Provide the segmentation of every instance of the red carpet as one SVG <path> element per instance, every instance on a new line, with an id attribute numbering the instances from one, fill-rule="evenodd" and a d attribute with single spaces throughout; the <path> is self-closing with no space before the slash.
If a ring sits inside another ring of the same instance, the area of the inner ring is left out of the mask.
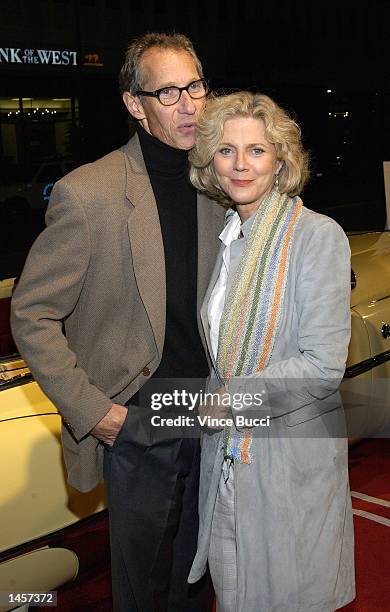
<path id="1" fill-rule="evenodd" d="M 371 497 L 377 498 L 377 501 L 360 499 L 353 496 L 352 501 L 354 510 L 367 512 L 375 516 L 370 518 L 354 515 L 357 596 L 354 602 L 342 608 L 342 612 L 383 612 L 390 611 L 390 507 L 378 502 L 382 501 L 390 503 L 390 439 L 365 440 L 350 449 L 350 483 L 352 492 L 361 493 Z M 375 517 L 387 519 L 387 524 L 381 524 L 375 521 Z"/>
<path id="2" fill-rule="evenodd" d="M 386 525 L 361 516 L 354 515 L 355 532 L 357 595 L 355 601 L 339 610 L 343 612 L 390 612 L 390 506 L 382 505 L 390 501 L 390 439 L 381 439 L 377 440 L 366 440 L 350 448 L 350 475 L 351 491 L 378 499 L 370 500 L 352 497 L 354 510 L 367 512 L 376 516 L 378 520 L 385 519 Z M 58 612 L 112 612 L 109 567 L 98 571 L 94 570 L 89 579 L 81 585 L 76 583 L 66 585 L 58 592 Z M 46 608 L 35 608 L 35 610 L 45 612 Z"/>

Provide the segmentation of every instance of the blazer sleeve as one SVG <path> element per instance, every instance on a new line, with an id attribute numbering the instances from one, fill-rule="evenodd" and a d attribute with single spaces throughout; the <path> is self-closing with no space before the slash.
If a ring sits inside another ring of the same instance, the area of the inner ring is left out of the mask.
<path id="1" fill-rule="evenodd" d="M 325 400 L 336 392 L 344 375 L 350 337 L 350 250 L 348 240 L 340 226 L 329 219 L 312 231 L 298 256 L 299 260 L 295 279 L 295 303 L 298 325 L 298 355 L 277 362 L 273 362 L 262 371 L 251 376 L 243 378 L 234 377 L 227 384 L 227 390 L 231 393 L 261 393 L 263 402 L 262 408 L 268 410 L 271 415 L 275 417 L 307 407 L 305 420 L 322 413 L 327 409 Z"/>
<path id="2" fill-rule="evenodd" d="M 110 409 L 112 402 L 105 394 L 89 382 L 86 372 L 77 365 L 76 356 L 69 346 L 63 331 L 63 322 L 76 306 L 88 268 L 90 255 L 90 240 L 88 224 L 85 212 L 71 186 L 63 178 L 53 189 L 46 217 L 47 227 L 37 239 L 28 256 L 24 269 L 13 296 L 11 310 L 11 325 L 14 338 L 20 352 L 40 386 L 57 407 L 75 438 L 80 441 Z"/>

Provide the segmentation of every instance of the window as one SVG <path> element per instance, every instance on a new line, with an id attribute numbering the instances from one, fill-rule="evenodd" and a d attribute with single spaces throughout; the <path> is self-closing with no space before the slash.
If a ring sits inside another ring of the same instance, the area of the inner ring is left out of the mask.
<path id="1" fill-rule="evenodd" d="M 57 180 L 77 166 L 78 103 L 76 99 L 66 98 L 2 97 L 0 101 L 0 165 L 2 170 L 0 179 L 0 358 L 15 351 L 9 325 L 9 307 L 14 281 L 20 274 L 30 247 L 44 226 L 44 216 L 52 187 Z"/>

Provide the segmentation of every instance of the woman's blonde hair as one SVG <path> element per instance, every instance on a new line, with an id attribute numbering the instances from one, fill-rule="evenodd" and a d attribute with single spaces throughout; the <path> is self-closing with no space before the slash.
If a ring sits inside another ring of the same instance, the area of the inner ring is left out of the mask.
<path id="1" fill-rule="evenodd" d="M 266 95 L 258 94 L 243 91 L 224 96 L 209 98 L 204 112 L 197 127 L 197 135 L 195 145 L 189 155 L 191 165 L 190 172 L 190 179 L 195 188 L 205 193 L 211 198 L 231 207 L 233 203 L 220 186 L 213 165 L 213 159 L 223 136 L 224 125 L 227 120 L 239 117 L 247 117 L 262 120 L 265 126 L 265 135 L 268 141 L 275 145 L 277 159 L 283 162 L 282 166 L 279 172 L 279 192 L 293 196 L 301 192 L 309 177 L 309 155 L 303 148 L 300 129 L 296 122 L 291 119 L 285 111 Z"/>

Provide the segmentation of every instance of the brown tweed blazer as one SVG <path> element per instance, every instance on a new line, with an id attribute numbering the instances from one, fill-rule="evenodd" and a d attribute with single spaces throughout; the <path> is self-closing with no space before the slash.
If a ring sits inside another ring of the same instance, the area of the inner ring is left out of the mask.
<path id="1" fill-rule="evenodd" d="M 64 453 L 70 484 L 83 492 L 94 488 L 102 478 L 103 447 L 89 432 L 111 407 L 112 402 L 121 403 L 129 399 L 156 369 L 161 359 L 165 332 L 165 260 L 157 208 L 137 137 L 135 135 L 124 147 L 91 164 L 80 167 L 63 178 L 54 186 L 46 217 L 47 226 L 32 247 L 12 301 L 12 330 L 18 347 L 37 381 L 62 414 L 65 426 L 62 433 Z M 198 313 L 206 290 L 219 246 L 218 235 L 223 225 L 223 209 L 203 196 L 198 196 Z"/>

